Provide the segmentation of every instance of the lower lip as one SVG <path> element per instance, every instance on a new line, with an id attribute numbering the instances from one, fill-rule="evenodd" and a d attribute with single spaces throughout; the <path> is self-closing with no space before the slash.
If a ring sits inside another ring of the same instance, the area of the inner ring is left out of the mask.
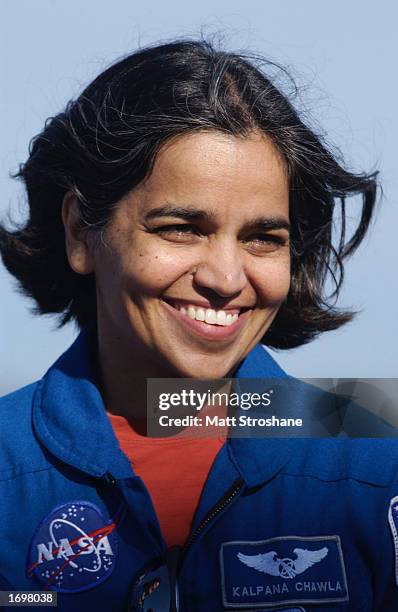
<path id="1" fill-rule="evenodd" d="M 242 327 L 250 314 L 250 309 L 242 313 L 235 322 L 228 326 L 214 325 L 208 324 L 204 322 L 195 320 L 184 314 L 170 305 L 166 301 L 162 300 L 162 302 L 168 310 L 178 320 L 192 332 L 199 337 L 209 340 L 224 340 L 229 339 L 237 335 L 239 331 Z"/>

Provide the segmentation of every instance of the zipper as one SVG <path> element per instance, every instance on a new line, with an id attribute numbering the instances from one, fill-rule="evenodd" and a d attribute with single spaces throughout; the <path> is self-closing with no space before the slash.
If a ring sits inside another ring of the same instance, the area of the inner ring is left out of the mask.
<path id="1" fill-rule="evenodd" d="M 183 562 L 189 549 L 200 534 L 210 522 L 230 504 L 244 486 L 244 481 L 242 478 L 238 478 L 231 487 L 212 509 L 211 509 L 185 543 L 181 551 L 179 562 L 179 570 Z"/>
<path id="2" fill-rule="evenodd" d="M 108 485 L 113 486 L 117 485 L 117 483 L 115 477 L 109 472 L 107 472 L 103 477 L 103 478 Z"/>
<path id="3" fill-rule="evenodd" d="M 177 564 L 175 554 L 173 555 L 174 559 L 174 565 L 178 565 L 178 569 L 180 568 L 188 550 L 208 524 L 230 504 L 244 486 L 244 481 L 242 478 L 238 478 L 232 485 L 228 491 L 225 494 L 208 513 L 188 539 L 180 551 L 179 560 Z M 108 471 L 103 478 L 107 484 L 113 487 L 117 486 L 117 482 L 114 476 Z"/>

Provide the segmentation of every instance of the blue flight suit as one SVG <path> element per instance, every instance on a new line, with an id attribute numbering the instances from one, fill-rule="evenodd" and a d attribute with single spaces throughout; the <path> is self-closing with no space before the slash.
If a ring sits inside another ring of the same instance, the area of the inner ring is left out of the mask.
<path id="1" fill-rule="evenodd" d="M 398 588 L 396 584 L 398 501 L 398 443 L 388 439 L 285 439 L 231 438 L 221 449 L 208 476 L 193 523 L 191 535 L 183 550 L 173 551 L 180 611 L 195 612 L 284 610 L 289 611 L 398 611 Z M 0 590 L 56 590 L 59 611 L 123 612 L 147 570 L 168 553 L 149 494 L 118 445 L 93 378 L 94 340 L 86 330 L 40 381 L 0 399 Z M 285 374 L 261 346 L 255 347 L 237 370 L 237 377 L 281 377 Z"/>

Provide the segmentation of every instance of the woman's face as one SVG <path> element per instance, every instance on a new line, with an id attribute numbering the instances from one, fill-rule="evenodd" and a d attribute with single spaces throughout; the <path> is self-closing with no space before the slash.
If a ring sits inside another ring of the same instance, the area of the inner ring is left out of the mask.
<path id="1" fill-rule="evenodd" d="M 215 132 L 202 132 L 179 137 L 163 147 L 158 154 L 151 175 L 118 203 L 111 222 L 104 233 L 101 242 L 91 246 L 89 255 L 97 283 L 98 323 L 100 345 L 116 363 L 121 360 L 149 376 L 175 375 L 187 377 L 218 378 L 229 374 L 266 332 L 288 292 L 290 281 L 289 224 L 289 195 L 286 171 L 280 156 L 270 140 L 259 134 L 239 138 Z"/>

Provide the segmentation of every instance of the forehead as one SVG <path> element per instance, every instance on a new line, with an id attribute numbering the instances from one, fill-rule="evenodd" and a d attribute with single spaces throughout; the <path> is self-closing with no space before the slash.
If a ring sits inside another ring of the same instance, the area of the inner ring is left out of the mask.
<path id="1" fill-rule="evenodd" d="M 224 215 L 233 216 L 266 213 L 288 215 L 289 186 L 285 165 L 278 151 L 269 137 L 256 132 L 244 137 L 238 137 L 213 131 L 193 133 L 177 137 L 163 146 L 157 154 L 151 174 L 133 193 L 137 205 L 136 214 L 145 215 L 150 209 L 167 203 L 197 207 Z"/>

